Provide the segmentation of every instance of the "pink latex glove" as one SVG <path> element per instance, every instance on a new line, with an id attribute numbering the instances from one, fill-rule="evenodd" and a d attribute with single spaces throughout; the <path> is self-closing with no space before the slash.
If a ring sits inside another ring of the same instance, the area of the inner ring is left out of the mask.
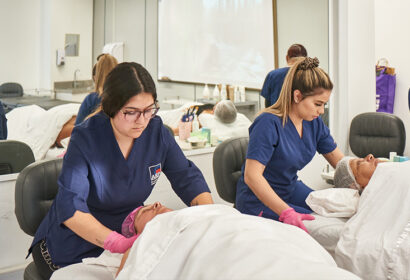
<path id="1" fill-rule="evenodd" d="M 288 208 L 282 212 L 278 220 L 284 223 L 296 226 L 302 229 L 308 233 L 309 233 L 304 225 L 302 221 L 305 220 L 313 220 L 316 218 L 315 217 L 309 214 L 302 214 L 297 212 L 292 208 Z"/>
<path id="2" fill-rule="evenodd" d="M 138 238 L 139 234 L 133 236 L 129 238 L 127 238 L 120 234 L 115 231 L 112 231 L 107 237 L 104 242 L 104 249 L 108 250 L 113 253 L 124 253 L 130 248 L 131 248 L 135 240 Z"/>

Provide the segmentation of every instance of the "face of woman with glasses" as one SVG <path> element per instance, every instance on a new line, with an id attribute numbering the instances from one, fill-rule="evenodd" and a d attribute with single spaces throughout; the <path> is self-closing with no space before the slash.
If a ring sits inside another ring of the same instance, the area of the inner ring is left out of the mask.
<path id="1" fill-rule="evenodd" d="M 148 93 L 143 92 L 132 97 L 120 110 L 114 117 L 112 121 L 115 128 L 120 134 L 126 137 L 134 138 L 138 138 L 142 133 L 147 126 L 149 122 L 156 114 L 159 108 L 157 108 L 152 95 Z"/>

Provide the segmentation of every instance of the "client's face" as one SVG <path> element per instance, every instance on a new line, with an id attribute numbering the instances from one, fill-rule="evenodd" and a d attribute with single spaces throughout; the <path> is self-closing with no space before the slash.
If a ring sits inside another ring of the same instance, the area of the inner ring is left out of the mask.
<path id="1" fill-rule="evenodd" d="M 357 158 L 350 160 L 349 164 L 354 175 L 357 183 L 361 186 L 363 187 L 367 186 L 367 185 L 377 166 L 379 162 L 379 160 L 375 158 L 371 153 L 364 158 Z"/>
<path id="2" fill-rule="evenodd" d="M 135 229 L 137 233 L 141 233 L 145 227 L 146 224 L 150 221 L 156 216 L 160 214 L 172 211 L 172 209 L 170 209 L 164 206 L 159 202 L 155 202 L 154 204 L 148 205 L 143 207 L 137 212 L 134 223 Z"/>

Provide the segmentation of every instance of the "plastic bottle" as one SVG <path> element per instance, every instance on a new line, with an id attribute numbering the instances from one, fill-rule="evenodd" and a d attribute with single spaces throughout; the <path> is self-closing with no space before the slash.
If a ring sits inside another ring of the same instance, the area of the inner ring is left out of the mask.
<path id="1" fill-rule="evenodd" d="M 194 118 L 192 122 L 192 132 L 196 132 L 199 131 L 199 123 L 197 115 L 195 113 Z"/>
<path id="2" fill-rule="evenodd" d="M 205 86 L 203 90 L 202 97 L 204 99 L 210 99 L 210 92 L 207 84 L 205 84 Z"/>
<path id="3" fill-rule="evenodd" d="M 221 89 L 221 100 L 227 100 L 227 96 L 226 85 L 224 84 L 222 84 Z"/>
<path id="4" fill-rule="evenodd" d="M 214 99 L 217 103 L 219 101 L 220 97 L 220 93 L 217 85 L 215 85 L 215 87 L 213 91 L 213 101 Z"/>
<path id="5" fill-rule="evenodd" d="M 235 103 L 240 102 L 240 92 L 238 86 L 235 86 L 234 89 L 234 100 L 233 102 Z"/>
<path id="6" fill-rule="evenodd" d="M 241 102 L 245 102 L 246 100 L 245 88 L 244 86 L 240 86 L 240 100 Z"/>

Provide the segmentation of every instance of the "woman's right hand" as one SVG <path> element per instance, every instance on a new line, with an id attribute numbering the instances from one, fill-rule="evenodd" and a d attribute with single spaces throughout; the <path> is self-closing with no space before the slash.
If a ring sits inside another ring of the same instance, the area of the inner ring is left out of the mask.
<path id="1" fill-rule="evenodd" d="M 115 231 L 112 231 L 107 237 L 104 242 L 104 249 L 108 250 L 113 253 L 124 253 L 130 248 L 131 248 L 135 240 L 138 238 L 139 234 L 136 235 L 129 238 L 127 238 L 120 234 Z"/>

